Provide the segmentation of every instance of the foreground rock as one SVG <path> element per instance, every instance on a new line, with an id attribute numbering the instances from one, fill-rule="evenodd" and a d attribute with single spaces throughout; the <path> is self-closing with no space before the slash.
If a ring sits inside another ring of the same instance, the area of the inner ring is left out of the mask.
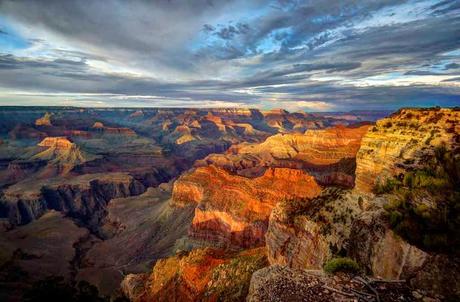
<path id="1" fill-rule="evenodd" d="M 267 265 L 264 249 L 260 248 L 237 253 L 222 250 L 206 248 L 194 250 L 189 253 L 185 253 L 165 259 L 159 260 L 155 265 L 149 275 L 127 275 L 122 284 L 122 288 L 125 295 L 132 301 L 207 301 L 245 301 L 251 277 L 254 272 Z"/>
<path id="2" fill-rule="evenodd" d="M 381 283 L 374 281 L 375 284 L 366 280 L 343 274 L 335 276 L 324 275 L 321 271 L 309 271 L 294 269 L 278 265 L 274 265 L 260 270 L 254 273 L 251 279 L 251 283 L 247 300 L 249 302 L 277 302 L 290 301 L 294 302 L 329 301 L 345 301 L 349 302 L 361 300 L 368 301 L 374 301 L 377 292 L 379 301 L 412 301 L 413 299 L 410 291 L 408 287 L 402 283 Z M 371 285 L 375 292 L 371 291 L 368 286 L 363 281 Z"/>

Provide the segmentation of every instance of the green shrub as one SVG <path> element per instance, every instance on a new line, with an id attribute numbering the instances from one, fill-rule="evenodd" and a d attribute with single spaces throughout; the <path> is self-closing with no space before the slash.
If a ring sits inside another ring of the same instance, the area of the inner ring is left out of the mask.
<path id="1" fill-rule="evenodd" d="M 403 180 L 403 185 L 407 187 L 412 188 L 414 185 L 414 174 L 413 172 L 409 172 L 405 174 Z"/>
<path id="2" fill-rule="evenodd" d="M 381 182 L 379 182 L 375 184 L 374 188 L 374 192 L 377 194 L 384 194 L 393 192 L 396 189 L 400 187 L 401 183 L 399 180 L 393 178 L 389 178 Z"/>
<path id="3" fill-rule="evenodd" d="M 404 216 L 403 215 L 403 214 L 398 211 L 391 211 L 389 215 L 389 218 L 391 226 L 395 227 L 396 226 L 401 222 Z"/>
<path id="4" fill-rule="evenodd" d="M 357 262 L 349 258 L 345 257 L 342 257 L 338 258 L 334 258 L 328 261 L 324 266 L 324 271 L 331 274 L 338 272 L 341 272 L 356 273 L 360 271 L 360 268 Z"/>

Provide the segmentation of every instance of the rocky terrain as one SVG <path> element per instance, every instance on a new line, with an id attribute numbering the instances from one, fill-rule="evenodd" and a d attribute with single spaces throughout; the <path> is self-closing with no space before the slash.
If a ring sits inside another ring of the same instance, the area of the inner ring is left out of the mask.
<path id="1" fill-rule="evenodd" d="M 187 174 L 182 175 L 175 183 L 172 197 L 175 205 L 186 205 L 191 203 L 195 205 L 195 213 L 189 233 L 191 238 L 229 248 L 234 246 L 241 247 L 261 246 L 264 242 L 264 236 L 268 222 L 268 218 L 273 207 L 278 201 L 295 197 L 302 198 L 311 198 L 319 195 L 321 189 L 312 176 L 303 171 L 285 168 L 275 168 L 267 169 L 263 175 L 252 179 L 228 173 L 228 171 L 212 166 L 198 168 Z"/>
<path id="2" fill-rule="evenodd" d="M 15 301 L 21 300 L 22 293 L 35 289 L 36 282 L 50 276 L 62 276 L 71 287 L 86 281 L 95 295 L 113 299 L 123 296 L 133 301 L 428 301 L 456 300 L 460 295 L 459 229 L 460 147 L 460 115 L 458 109 L 402 109 L 385 118 L 377 112 L 327 113 L 292 113 L 282 110 L 261 111 L 250 109 L 133 109 L 19 108 L 11 107 L 0 112 L 0 202 L 1 237 L 0 270 L 0 298 Z"/>

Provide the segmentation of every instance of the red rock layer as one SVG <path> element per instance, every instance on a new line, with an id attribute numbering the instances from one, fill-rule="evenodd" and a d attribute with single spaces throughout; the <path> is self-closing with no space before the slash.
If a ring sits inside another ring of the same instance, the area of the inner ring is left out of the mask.
<path id="1" fill-rule="evenodd" d="M 136 302 L 145 301 L 181 301 L 185 302 L 200 301 L 244 301 L 248 292 L 249 282 L 253 272 L 267 265 L 264 248 L 260 248 L 244 251 L 240 253 L 230 253 L 224 250 L 207 248 L 195 250 L 172 257 L 160 260 L 155 265 L 149 275 L 128 275 L 122 283 L 122 290 L 129 299 Z"/>
<path id="2" fill-rule="evenodd" d="M 202 166 L 212 164 L 238 174 L 252 177 L 261 173 L 268 167 L 282 167 L 305 170 L 315 177 L 318 182 L 325 185 L 339 185 L 352 187 L 354 183 L 355 156 L 360 147 L 361 139 L 366 132 L 369 126 L 365 125 L 357 128 L 348 128 L 341 126 L 320 130 L 309 130 L 302 134 L 297 133 L 289 134 L 280 134 L 269 137 L 265 142 L 258 144 L 242 144 L 231 147 L 226 154 L 213 154 L 200 161 L 195 165 Z"/>
<path id="3" fill-rule="evenodd" d="M 197 204 L 190 234 L 192 238 L 203 240 L 226 246 L 238 246 L 242 247 L 257 246 L 263 244 L 269 216 L 272 209 L 280 200 L 296 198 L 312 198 L 320 194 L 321 189 L 312 176 L 301 170 L 282 168 L 269 169 L 261 176 L 253 179 L 231 174 L 220 168 L 213 166 L 196 168 L 193 172 L 183 175 L 175 182 L 173 192 L 173 202 L 177 205 L 185 205 L 191 203 Z"/>

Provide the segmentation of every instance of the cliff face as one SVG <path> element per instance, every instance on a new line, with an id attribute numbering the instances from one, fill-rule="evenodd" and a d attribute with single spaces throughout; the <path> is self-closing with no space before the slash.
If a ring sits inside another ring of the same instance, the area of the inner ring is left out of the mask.
<path id="1" fill-rule="evenodd" d="M 403 109 L 389 117 L 378 121 L 374 127 L 369 130 L 363 139 L 357 156 L 356 179 L 356 190 L 366 193 L 370 193 L 376 184 L 388 178 L 403 172 L 410 167 L 418 164 L 424 160 L 424 151 L 432 152 L 436 146 L 458 144 L 458 137 L 460 130 L 460 112 L 452 109 L 427 110 Z"/>
<path id="2" fill-rule="evenodd" d="M 346 246 L 346 241 L 351 231 L 351 224 L 359 211 L 358 201 L 347 191 L 330 188 L 323 191 L 321 195 L 310 200 L 294 200 L 290 202 L 281 202 L 273 210 L 270 217 L 268 230 L 266 234 L 266 243 L 269 261 L 271 265 L 278 264 L 298 269 L 321 269 L 326 261 Z"/>
<path id="3" fill-rule="evenodd" d="M 441 294 L 445 297 L 460 297 L 460 289 L 457 281 L 460 275 L 458 254 L 449 247 L 457 246 L 455 220 L 459 213 L 454 206 L 458 201 L 459 161 L 459 112 L 451 109 L 429 110 L 405 110 L 381 121 L 364 136 L 357 157 L 356 186 L 353 190 L 333 192 L 327 190 L 320 196 L 305 203 L 280 203 L 272 212 L 266 237 L 268 257 L 271 264 L 279 264 L 302 269 L 321 269 L 326 261 L 337 255 L 345 254 L 355 260 L 373 276 L 389 279 L 406 279 L 413 288 L 421 289 L 433 296 Z"/>
<path id="4" fill-rule="evenodd" d="M 333 184 L 351 187 L 354 182 L 354 159 L 359 148 L 362 136 L 366 133 L 368 126 L 362 126 L 358 128 L 348 128 L 341 126 L 320 130 L 309 130 L 302 134 L 297 133 L 289 134 L 279 134 L 269 137 L 261 144 L 242 144 L 234 146 L 224 155 L 211 155 L 196 164 L 203 165 L 213 164 L 238 174 L 248 176 L 258 175 L 268 167 L 285 167 L 305 170 L 315 177 L 318 182 L 325 185 Z"/>
<path id="5" fill-rule="evenodd" d="M 173 200 L 176 205 L 196 204 L 195 214 L 190 232 L 192 238 L 229 246 L 233 245 L 245 247 L 263 244 L 264 240 L 263 235 L 267 227 L 268 218 L 273 207 L 279 201 L 296 197 L 301 198 L 311 198 L 317 195 L 322 191 L 313 178 L 303 171 L 283 168 L 268 169 L 262 176 L 253 179 L 231 174 L 224 170 L 213 166 L 196 168 L 193 172 L 183 175 L 175 182 L 173 192 Z"/>
<path id="6" fill-rule="evenodd" d="M 2 208 L 1 213 L 1 218 L 8 218 L 9 222 L 14 225 L 19 224 L 25 224 L 36 219 L 49 209 L 52 209 L 77 216 L 91 225 L 99 221 L 102 215 L 108 201 L 113 198 L 140 194 L 145 190 L 144 186 L 130 176 L 122 173 L 112 173 L 103 175 L 98 174 L 92 175 L 85 175 L 68 179 L 52 179 L 41 182 L 22 182 L 10 187 L 5 191 L 1 201 Z"/>
<path id="7" fill-rule="evenodd" d="M 118 289 L 123 278 L 122 272 L 126 274 L 131 272 L 146 271 L 151 269 L 152 265 L 157 259 L 167 257 L 174 254 L 180 243 L 181 238 L 186 236 L 193 217 L 193 207 L 175 208 L 170 205 L 170 190 L 169 186 L 162 185 L 158 188 L 150 188 L 142 195 L 112 199 L 107 207 L 107 215 L 104 219 L 101 228 L 101 236 L 104 240 L 95 243 L 82 259 L 80 268 L 77 275 L 77 280 L 86 280 L 98 287 L 100 293 L 109 296 Z"/>
<path id="8" fill-rule="evenodd" d="M 195 250 L 172 257 L 160 260 L 155 265 L 149 275 L 127 275 L 122 284 L 123 293 L 132 301 L 206 301 L 245 301 L 252 273 L 267 265 L 263 248 L 249 250 L 238 253 L 231 253 L 221 250 L 208 248 Z"/>

